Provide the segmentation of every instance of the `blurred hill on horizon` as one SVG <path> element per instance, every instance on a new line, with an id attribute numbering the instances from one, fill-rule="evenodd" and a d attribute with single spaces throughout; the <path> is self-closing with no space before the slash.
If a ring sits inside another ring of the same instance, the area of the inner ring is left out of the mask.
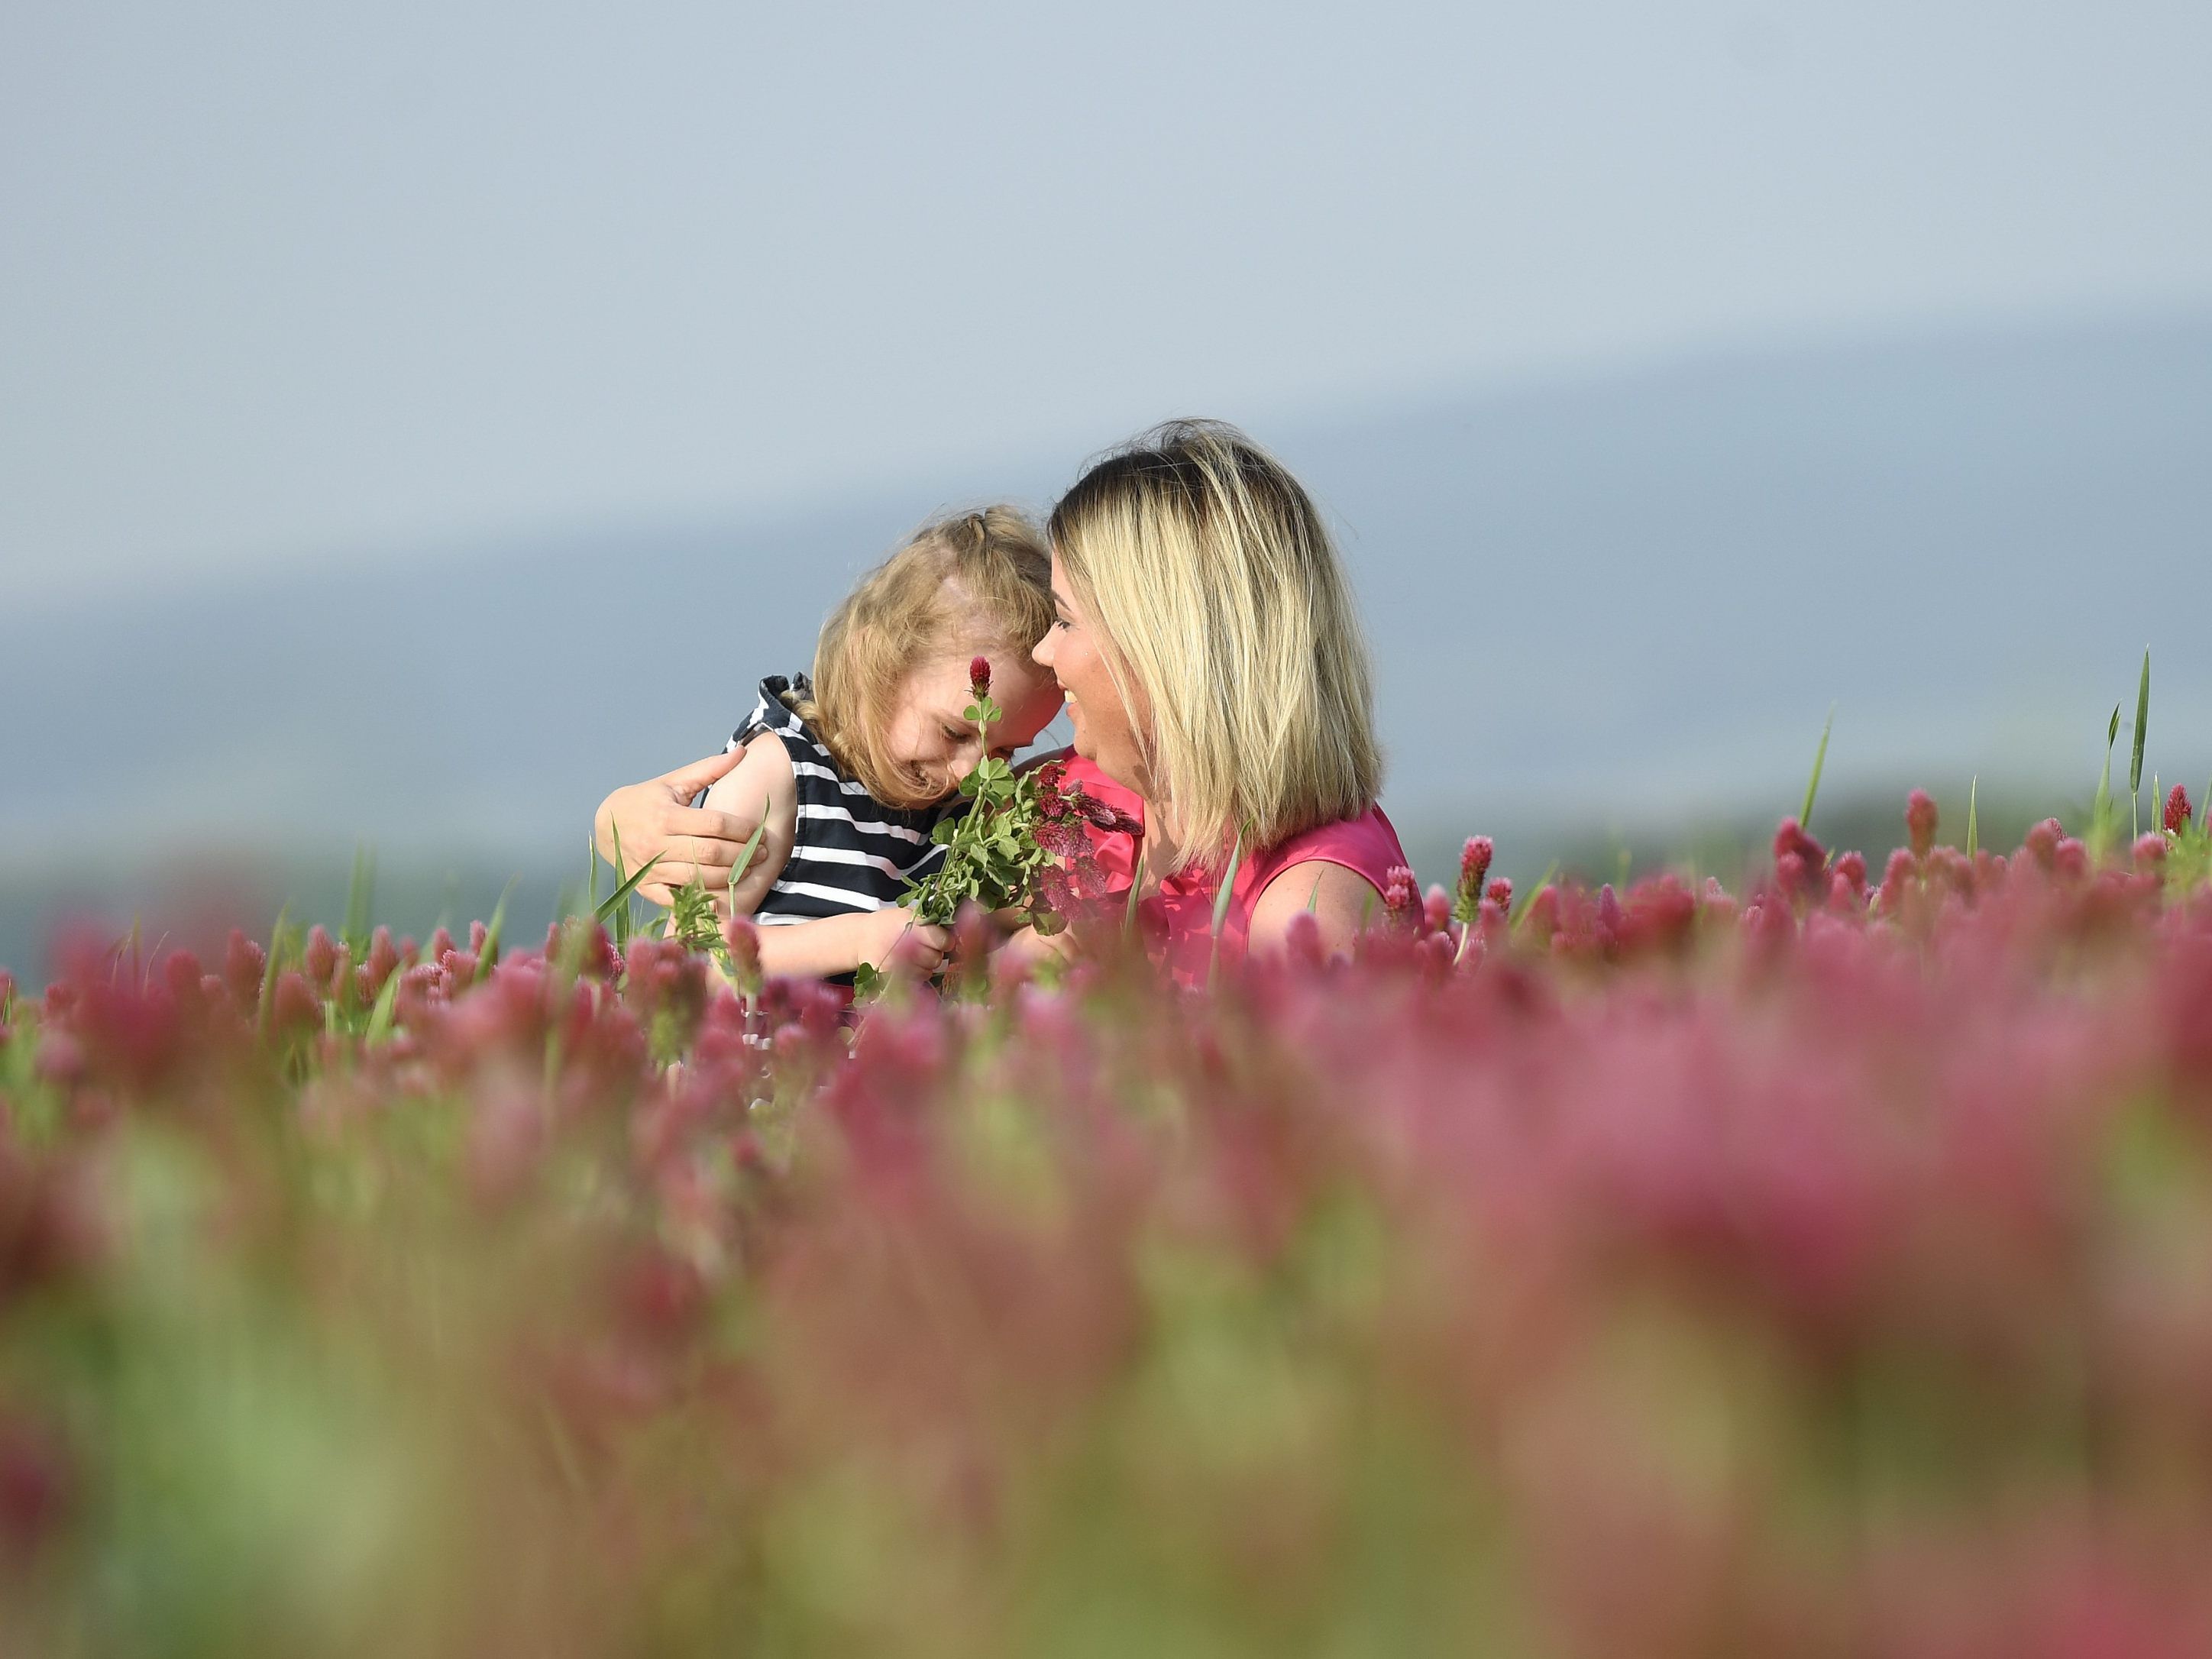
<path id="1" fill-rule="evenodd" d="M 1660 845 L 1698 822 L 1771 820 L 1795 806 L 1823 717 L 1838 706 L 1824 797 L 1899 801 L 1907 783 L 1983 778 L 1984 800 L 2087 796 L 2111 705 L 2130 698 L 2145 643 L 2154 657 L 2151 765 L 2200 789 L 2212 757 L 2212 311 L 2042 325 L 1930 331 L 1820 346 L 1699 355 L 1602 377 L 1468 391 L 1304 419 L 1249 422 L 1337 515 L 1376 648 L 1391 811 L 1411 842 L 1438 847 L 1475 828 L 1557 842 L 1611 834 Z M 227 866 L 343 867 L 357 841 L 473 891 L 489 871 L 580 882 L 587 814 L 605 789 L 716 750 L 765 674 L 804 664 L 823 610 L 909 526 L 977 496 L 856 479 L 849 495 L 770 520 L 605 526 L 453 548 L 367 549 L 345 568 L 118 592 L 1 616 L 0 962 L 18 960 L 77 884 L 118 896 L 164 872 Z M 994 491 L 1042 507 L 1079 469 L 1077 456 L 1011 458 Z"/>

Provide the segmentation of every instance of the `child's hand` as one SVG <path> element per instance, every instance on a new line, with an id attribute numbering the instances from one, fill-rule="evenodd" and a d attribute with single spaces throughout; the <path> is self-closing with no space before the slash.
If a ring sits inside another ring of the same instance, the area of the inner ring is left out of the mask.
<path id="1" fill-rule="evenodd" d="M 908 971 L 925 978 L 933 975 L 941 968 L 950 945 L 949 930 L 944 927 L 916 923 L 910 908 L 883 909 L 857 919 L 860 944 L 858 957 L 884 972 Z"/>

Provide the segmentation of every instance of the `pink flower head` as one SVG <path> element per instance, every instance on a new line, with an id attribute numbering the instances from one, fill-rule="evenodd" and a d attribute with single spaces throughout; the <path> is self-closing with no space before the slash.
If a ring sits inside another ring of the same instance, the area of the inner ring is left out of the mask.
<path id="1" fill-rule="evenodd" d="M 319 985 L 327 984 L 331 981 L 337 955 L 334 941 L 325 927 L 319 924 L 312 928 L 303 951 L 305 970 L 310 981 Z"/>
<path id="2" fill-rule="evenodd" d="M 2163 826 L 2167 833 L 2178 835 L 2188 828 L 2191 821 L 2192 806 L 2184 786 L 2177 782 L 2169 793 L 2164 810 Z"/>
<path id="3" fill-rule="evenodd" d="M 740 986 L 749 990 L 757 988 L 762 977 L 760 935 L 757 925 L 748 916 L 732 916 L 721 922 L 721 936 L 731 959 L 733 974 Z"/>
<path id="4" fill-rule="evenodd" d="M 972 694 L 979 699 L 988 695 L 991 684 L 991 667 L 987 658 L 979 654 L 971 659 L 969 671 Z"/>
<path id="5" fill-rule="evenodd" d="M 1486 896 L 1488 902 L 1497 904 L 1502 909 L 1510 909 L 1513 895 L 1513 887 L 1510 878 L 1501 877 L 1491 881 L 1486 890 Z"/>
<path id="6" fill-rule="evenodd" d="M 299 1039 L 309 1035 L 321 1021 L 321 1006 L 314 989 L 303 974 L 288 969 L 279 976 L 276 987 L 271 1018 L 272 1030 L 280 1041 Z"/>
<path id="7" fill-rule="evenodd" d="M 2164 836 L 2154 832 L 2144 834 L 2136 840 L 2132 848 L 2133 862 L 2139 868 L 2145 868 L 2164 863 L 2168 848 Z"/>
<path id="8" fill-rule="evenodd" d="M 1894 914 L 1903 902 L 1906 892 L 1917 878 L 1918 870 L 1913 854 L 1905 848 L 1893 848 L 1887 863 L 1879 896 L 1879 906 L 1884 915 Z"/>
<path id="9" fill-rule="evenodd" d="M 380 926 L 374 932 L 365 966 L 375 991 L 380 991 L 384 983 L 400 965 L 401 953 L 393 942 L 388 927 Z"/>
<path id="10" fill-rule="evenodd" d="M 1393 923 L 1411 923 L 1417 915 L 1420 901 L 1419 891 L 1413 872 L 1408 866 L 1393 866 L 1387 871 L 1383 895 L 1384 904 Z"/>
<path id="11" fill-rule="evenodd" d="M 1795 818 L 1784 819 L 1774 837 L 1773 851 L 1778 883 L 1785 894 L 1816 893 L 1825 897 L 1828 884 L 1826 881 L 1827 859 L 1826 849 L 1805 830 Z"/>
<path id="12" fill-rule="evenodd" d="M 228 936 L 222 975 L 236 1004 L 243 1010 L 252 1011 L 257 1004 L 265 967 L 265 955 L 259 945 L 234 927 Z"/>
<path id="13" fill-rule="evenodd" d="M 1035 833 L 1037 844 L 1046 852 L 1058 857 L 1074 858 L 1088 851 L 1089 842 L 1080 826 L 1081 820 L 1073 814 L 1064 814 L 1042 818 L 1036 826 Z"/>
<path id="14" fill-rule="evenodd" d="M 1425 931 L 1432 933 L 1443 931 L 1452 918 L 1452 897 L 1439 885 L 1431 885 L 1423 901 L 1423 923 Z"/>
<path id="15" fill-rule="evenodd" d="M 1924 790 L 1915 788 L 1909 794 L 1905 815 L 1911 846 L 1915 855 L 1925 859 L 1933 846 L 1938 823 L 1938 811 L 1935 801 Z"/>
<path id="16" fill-rule="evenodd" d="M 2044 820 L 2031 827 L 2025 838 L 2024 848 L 2039 866 L 2047 871 L 2053 867 L 2057 848 L 2064 834 L 2063 827 L 2056 817 Z"/>
<path id="17" fill-rule="evenodd" d="M 1462 897 L 1470 900 L 1478 899 L 1494 855 L 1494 842 L 1487 835 L 1470 837 L 1464 844 L 1460 862 L 1458 892 Z"/>
<path id="18" fill-rule="evenodd" d="M 1130 814 L 1085 792 L 1079 787 L 1071 787 L 1066 793 L 1064 799 L 1081 817 L 1099 830 L 1139 837 L 1144 834 L 1141 823 Z"/>
<path id="19" fill-rule="evenodd" d="M 1866 860 L 1863 854 L 1856 851 L 1848 851 L 1836 858 L 1833 867 L 1836 877 L 1846 884 L 1854 896 L 1862 896 L 1865 894 L 1868 872 Z"/>

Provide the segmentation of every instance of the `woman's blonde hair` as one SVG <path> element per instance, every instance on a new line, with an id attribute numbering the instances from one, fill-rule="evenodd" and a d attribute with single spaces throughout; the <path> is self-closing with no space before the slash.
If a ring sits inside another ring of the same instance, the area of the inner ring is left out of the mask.
<path id="1" fill-rule="evenodd" d="M 1053 621 L 1048 549 L 1035 523 L 1017 507 L 1000 504 L 927 524 L 861 580 L 828 617 L 818 636 L 811 673 L 812 697 L 793 704 L 843 766 L 880 802 L 917 809 L 938 799 L 906 776 L 885 752 L 885 738 L 896 699 L 912 672 L 935 653 L 970 649 L 980 635 L 995 648 L 984 653 L 1025 662 Z"/>
<path id="2" fill-rule="evenodd" d="M 1151 714 L 1133 720 L 1156 802 L 1168 816 L 1186 862 L 1217 868 L 1239 839 L 1249 855 L 1308 829 L 1359 815 L 1375 803 L 1381 781 L 1370 659 L 1348 580 L 1316 506 L 1287 470 L 1232 425 L 1188 420 L 1158 427 L 1092 465 L 1052 512 L 1048 532 L 1075 598 L 1102 633 L 1103 655 L 1127 708 Z"/>

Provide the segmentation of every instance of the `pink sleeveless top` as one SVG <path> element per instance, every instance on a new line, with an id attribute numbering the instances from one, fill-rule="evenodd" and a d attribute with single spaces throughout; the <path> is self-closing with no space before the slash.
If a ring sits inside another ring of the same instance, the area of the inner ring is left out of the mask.
<path id="1" fill-rule="evenodd" d="M 1241 963 L 1247 952 L 1251 917 L 1259 898 L 1278 875 L 1300 863 L 1317 861 L 1349 868 L 1375 887 L 1379 897 L 1392 866 L 1407 864 L 1395 829 L 1377 805 L 1360 816 L 1306 830 L 1267 850 L 1242 858 L 1233 884 L 1220 941 L 1220 958 L 1224 967 Z M 1212 921 L 1218 886 L 1212 878 L 1186 871 L 1167 878 L 1156 894 L 1139 902 L 1138 921 L 1152 955 L 1181 983 L 1203 983 L 1212 956 Z M 1071 755 L 1065 763 L 1064 781 L 1141 820 L 1145 816 L 1142 799 L 1100 772 L 1092 762 Z M 1130 836 L 1091 830 L 1095 856 L 1108 878 L 1109 891 L 1126 895 L 1134 876 L 1138 842 Z"/>

